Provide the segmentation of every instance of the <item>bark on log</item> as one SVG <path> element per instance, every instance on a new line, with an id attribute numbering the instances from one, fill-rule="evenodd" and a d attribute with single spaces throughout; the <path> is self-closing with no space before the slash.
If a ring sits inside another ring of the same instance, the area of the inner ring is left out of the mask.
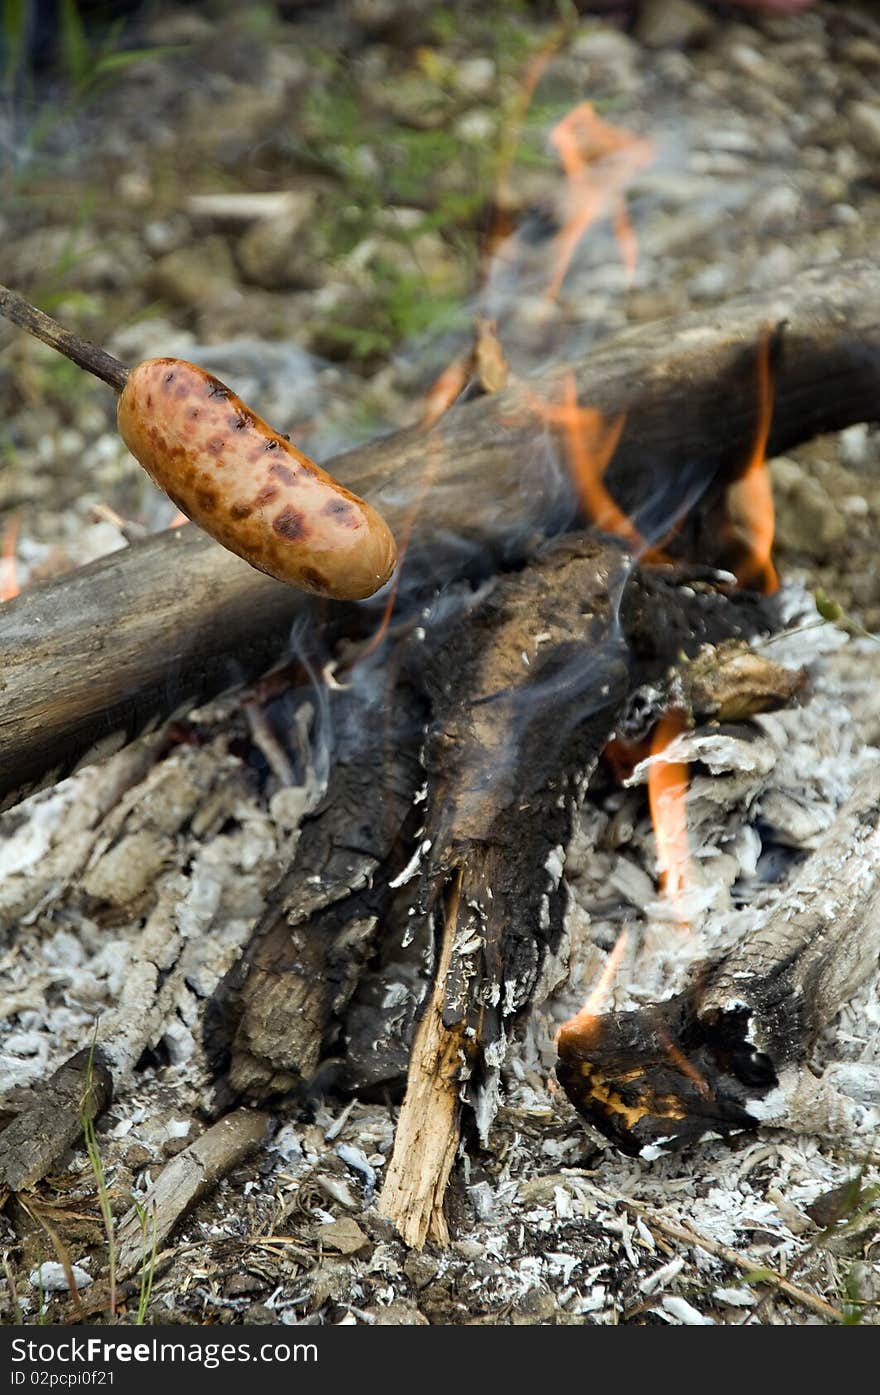
<path id="1" fill-rule="evenodd" d="M 96 748 L 117 746 L 155 717 L 255 675 L 277 654 L 295 617 L 314 612 L 314 603 L 253 570 L 191 527 L 158 536 L 55 582 L 36 586 L 0 610 L 0 800 L 11 802 L 40 783 L 66 773 Z M 762 328 L 786 322 L 777 356 L 775 410 L 768 446 L 771 456 L 817 434 L 880 414 L 880 271 L 861 261 L 805 274 L 777 293 L 737 299 L 708 320 L 701 314 L 633 329 L 575 365 L 580 402 L 627 420 L 607 480 L 624 507 L 637 507 L 647 460 L 659 488 L 650 507 L 669 516 L 686 496 L 733 478 L 749 453 L 756 422 L 755 354 Z M 524 557 L 541 538 L 573 525 L 577 501 L 550 429 L 540 425 L 516 383 L 447 414 L 430 434 L 409 430 L 336 458 L 333 473 L 381 508 L 397 531 L 418 500 L 422 501 L 406 566 L 408 581 L 490 570 Z M 691 556 L 717 546 L 717 521 L 703 509 L 688 538 Z M 559 401 L 558 377 L 541 384 L 542 394 Z M 433 480 L 421 498 L 426 469 Z"/>
<path id="2" fill-rule="evenodd" d="M 0 1204 L 4 1206 L 9 1194 L 31 1187 L 48 1171 L 65 1149 L 73 1144 L 82 1133 L 84 1120 L 97 1117 L 108 1105 L 112 1097 L 112 1078 L 99 1049 L 82 1051 L 63 1064 L 34 1094 L 33 1103 L 25 1107 L 0 1134 Z"/>
<path id="3" fill-rule="evenodd" d="M 858 985 L 875 969 L 880 948 L 880 767 L 864 776 L 785 896 L 772 910 L 764 927 L 720 959 L 708 963 L 688 991 L 632 1012 L 578 1016 L 562 1028 L 558 1042 L 557 1076 L 578 1111 L 625 1152 L 651 1158 L 711 1133 L 727 1135 L 782 1115 L 777 1095 L 783 1075 L 804 1060 L 821 1030 L 835 1017 Z M 802 1083 L 794 1079 L 794 1093 L 799 1109 L 804 1107 Z M 815 1097 L 819 1084 L 811 1077 L 811 1092 Z"/>

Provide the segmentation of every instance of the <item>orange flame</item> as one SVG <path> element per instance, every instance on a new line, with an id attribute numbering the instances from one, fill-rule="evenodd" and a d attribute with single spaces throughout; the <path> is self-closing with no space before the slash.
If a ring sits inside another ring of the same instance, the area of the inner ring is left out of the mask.
<path id="1" fill-rule="evenodd" d="M 676 906 L 680 925 L 686 929 L 688 924 L 679 904 L 691 881 L 686 809 L 686 796 L 688 784 L 688 771 L 686 762 L 671 762 L 657 759 L 652 761 L 648 774 L 648 796 L 657 852 L 661 890 Z M 651 744 L 651 757 L 660 756 L 672 741 L 687 729 L 683 713 L 671 709 L 659 721 L 654 731 Z"/>
<path id="2" fill-rule="evenodd" d="M 632 521 L 620 507 L 605 487 L 604 475 L 617 447 L 625 421 L 623 414 L 610 421 L 596 408 L 579 406 L 575 375 L 569 369 L 563 376 L 561 403 L 552 404 L 528 389 L 528 399 L 533 411 L 545 422 L 560 429 L 563 435 L 570 471 L 584 509 L 591 520 L 604 532 L 620 537 L 639 555 L 645 553 L 645 543 Z"/>
<path id="3" fill-rule="evenodd" d="M 0 551 L 0 602 L 11 600 L 19 594 L 20 588 L 17 580 L 16 563 L 16 549 L 21 515 L 14 515 L 7 523 L 4 533 L 2 547 Z"/>
<path id="4" fill-rule="evenodd" d="M 550 301 L 557 298 L 578 244 L 589 227 L 607 212 L 611 212 L 616 237 L 628 278 L 632 280 L 637 260 L 637 241 L 629 219 L 623 190 L 640 171 L 652 162 L 654 150 L 650 141 L 605 121 L 597 115 L 591 103 L 583 102 L 572 109 L 553 129 L 550 138 L 557 151 L 569 183 L 568 200 L 571 211 L 557 237 L 554 272 L 545 294 Z"/>
<path id="5" fill-rule="evenodd" d="M 775 512 L 771 486 L 766 465 L 766 450 L 773 413 L 773 377 L 770 360 L 772 330 L 768 327 L 762 331 L 757 354 L 758 420 L 751 455 L 741 476 L 731 487 L 728 493 L 729 506 L 737 521 L 737 534 L 748 545 L 748 556 L 737 572 L 738 582 L 742 587 L 758 582 L 764 594 L 771 594 L 778 589 L 778 577 L 771 558 L 775 526 Z"/>
<path id="6" fill-rule="evenodd" d="M 561 1025 L 555 1035 L 555 1043 L 558 1047 L 563 1037 L 570 1035 L 580 1036 L 590 1031 L 606 998 L 610 992 L 619 969 L 620 963 L 628 943 L 628 933 L 624 928 L 619 936 L 600 975 L 590 993 L 584 1005 L 575 1016 Z"/>

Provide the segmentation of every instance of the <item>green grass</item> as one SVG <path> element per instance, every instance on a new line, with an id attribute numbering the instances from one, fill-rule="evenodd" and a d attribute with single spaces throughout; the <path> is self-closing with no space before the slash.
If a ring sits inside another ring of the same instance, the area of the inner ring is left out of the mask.
<path id="1" fill-rule="evenodd" d="M 135 1201 L 135 1208 L 141 1226 L 142 1246 L 141 1272 L 138 1304 L 135 1325 L 144 1325 L 152 1292 L 155 1273 L 158 1240 L 155 1207 L 149 1212 L 145 1206 Z"/>
<path id="2" fill-rule="evenodd" d="M 80 1110 L 80 1120 L 87 1154 L 96 1185 L 100 1209 L 108 1246 L 109 1302 L 111 1316 L 115 1316 L 117 1299 L 116 1282 L 116 1262 L 117 1250 L 115 1226 L 106 1178 L 95 1129 L 94 1114 L 91 1103 L 94 1077 L 94 1055 L 97 1043 L 97 1021 L 87 1061 L 84 1089 Z"/>

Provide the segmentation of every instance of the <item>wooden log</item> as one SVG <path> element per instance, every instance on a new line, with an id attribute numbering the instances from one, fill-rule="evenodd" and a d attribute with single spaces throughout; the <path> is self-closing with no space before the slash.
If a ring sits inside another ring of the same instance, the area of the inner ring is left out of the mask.
<path id="1" fill-rule="evenodd" d="M 138 1207 L 132 1207 L 120 1221 L 117 1234 L 119 1276 L 124 1279 L 142 1265 L 148 1264 L 153 1245 L 159 1250 L 184 1213 L 223 1177 L 243 1160 L 265 1137 L 270 1121 L 268 1114 L 239 1109 L 219 1120 L 164 1167 L 152 1187 Z"/>
<path id="2" fill-rule="evenodd" d="M 805 1106 L 803 1083 L 791 1070 L 805 1060 L 820 1031 L 831 1021 L 876 966 L 880 945 L 880 766 L 865 775 L 762 928 L 719 959 L 705 965 L 688 991 L 631 1012 L 579 1015 L 561 1029 L 558 1039 L 557 1077 L 578 1111 L 625 1152 L 651 1158 L 712 1133 L 724 1135 L 755 1127 L 764 1119 L 785 1122 L 781 1085 L 791 1089 L 795 1127 Z M 820 1085 L 810 1076 L 808 1093 L 815 1097 Z"/>
<path id="3" fill-rule="evenodd" d="M 112 1078 L 99 1048 L 92 1051 L 84 1049 L 59 1067 L 34 1093 L 33 1103 L 23 1109 L 0 1134 L 0 1204 L 4 1204 L 10 1194 L 33 1186 L 51 1167 L 66 1148 L 71 1146 L 82 1134 L 84 1120 L 97 1117 L 108 1105 L 112 1097 Z"/>
<path id="4" fill-rule="evenodd" d="M 36 586 L 0 609 L 0 799 L 8 803 L 98 751 L 119 744 L 155 717 L 256 674 L 282 649 L 292 620 L 316 610 L 306 598 L 248 567 L 191 526 L 135 545 L 54 582 Z M 810 437 L 880 415 L 880 272 L 864 261 L 806 273 L 773 295 L 746 296 L 719 310 L 631 329 L 575 367 L 580 402 L 626 421 L 607 481 L 627 509 L 642 503 L 647 473 L 652 485 L 652 513 L 670 515 L 699 489 L 718 490 L 745 463 L 756 428 L 755 348 L 766 324 L 786 324 L 776 354 L 776 397 L 767 452 L 774 455 Z M 411 429 L 338 457 L 333 474 L 378 505 L 398 533 L 418 505 L 406 567 L 407 587 L 468 571 L 485 573 L 523 558 L 544 537 L 576 523 L 579 503 L 551 428 L 541 423 L 520 383 L 449 412 L 430 433 Z M 712 554 L 717 542 L 717 520 L 707 509 L 696 516 L 688 541 L 691 555 Z M 561 390 L 558 374 L 540 385 L 541 395 L 558 402 Z M 350 624 L 352 612 L 339 609 L 338 623 Z"/>

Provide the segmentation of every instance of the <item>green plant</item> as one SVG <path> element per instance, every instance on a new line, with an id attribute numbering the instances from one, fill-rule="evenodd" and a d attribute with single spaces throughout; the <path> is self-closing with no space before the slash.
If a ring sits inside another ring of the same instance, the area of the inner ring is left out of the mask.
<path id="1" fill-rule="evenodd" d="M 846 632 L 858 637 L 870 639 L 876 643 L 880 643 L 880 638 L 853 619 L 839 602 L 828 596 L 822 588 L 818 588 L 814 594 L 814 600 L 817 612 L 825 621 L 835 624 Z"/>
<path id="2" fill-rule="evenodd" d="M 115 1226 L 109 1194 L 94 1123 L 94 1111 L 92 1103 L 94 1076 L 94 1055 L 97 1043 L 97 1026 L 96 1022 L 86 1067 L 84 1088 L 80 1108 L 80 1121 L 87 1154 L 96 1185 L 101 1213 L 108 1246 L 109 1304 L 111 1314 L 116 1315 L 116 1241 Z"/>
<path id="3" fill-rule="evenodd" d="M 161 45 L 124 49 L 119 47 L 125 20 L 115 20 L 100 37 L 90 36 L 75 0 L 59 0 L 57 27 L 57 69 L 64 91 L 50 98 L 38 90 L 29 45 L 29 0 L 2 0 L 0 39 L 4 56 L 0 93 L 17 125 L 13 145 L 16 160 L 9 162 L 10 187 L 6 196 L 14 195 L 48 140 L 64 123 L 81 115 L 88 105 L 137 63 L 190 53 L 192 45 Z"/>
<path id="4" fill-rule="evenodd" d="M 153 1203 L 152 1212 L 148 1213 L 147 1208 L 135 1200 L 134 1205 L 141 1229 L 142 1251 L 139 1296 L 135 1325 L 144 1325 L 152 1292 L 156 1263 L 158 1236 L 155 1203 Z M 152 1222 L 152 1237 L 148 1242 L 148 1230 Z"/>

